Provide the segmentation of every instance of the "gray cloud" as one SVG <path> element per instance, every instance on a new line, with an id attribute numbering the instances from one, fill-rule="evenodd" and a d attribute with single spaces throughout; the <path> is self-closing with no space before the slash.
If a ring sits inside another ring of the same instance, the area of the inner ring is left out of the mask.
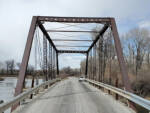
<path id="1" fill-rule="evenodd" d="M 149 7 L 150 1 L 148 0 L 0 0 L 0 24 L 1 28 L 0 33 L 0 60 L 4 60 L 13 58 L 17 61 L 21 61 L 26 41 L 26 39 L 31 21 L 32 16 L 35 15 L 59 16 L 92 16 L 101 17 L 107 16 L 107 17 L 111 16 L 116 18 L 117 19 L 117 23 L 119 24 L 125 20 L 128 21 L 142 21 L 140 20 L 148 21 L 144 18 L 149 18 Z M 77 62 L 73 62 L 76 68 L 79 62 L 79 61 Z M 71 58 L 70 62 L 74 60 L 72 59 Z"/>

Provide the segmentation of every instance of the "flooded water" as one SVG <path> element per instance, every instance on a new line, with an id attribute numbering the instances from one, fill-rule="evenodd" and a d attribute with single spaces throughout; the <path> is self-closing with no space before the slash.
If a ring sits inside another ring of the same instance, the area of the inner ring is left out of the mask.
<path id="1" fill-rule="evenodd" d="M 5 76 L 4 81 L 0 81 L 0 100 L 3 100 L 5 102 L 11 100 L 13 98 L 16 85 L 17 81 L 17 78 L 15 77 L 6 77 Z M 30 79 L 26 79 L 26 83 L 25 81 L 26 85 L 26 87 L 29 88 L 31 87 L 31 84 L 32 80 Z M 42 79 L 39 79 L 39 84 L 40 84 L 44 81 Z M 5 113 L 10 113 L 10 109 L 9 108 L 6 112 L 5 110 Z"/>

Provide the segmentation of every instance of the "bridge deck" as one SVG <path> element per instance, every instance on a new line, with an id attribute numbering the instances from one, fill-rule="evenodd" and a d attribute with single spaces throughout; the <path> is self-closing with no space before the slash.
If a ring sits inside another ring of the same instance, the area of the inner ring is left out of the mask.
<path id="1" fill-rule="evenodd" d="M 69 78 L 69 79 L 61 81 L 61 82 L 57 84 L 52 88 L 51 88 L 44 94 L 40 96 L 34 101 L 27 104 L 21 109 L 16 112 L 20 113 L 134 113 L 131 109 L 125 106 L 119 102 L 115 100 L 110 96 L 89 85 L 88 83 L 78 82 L 78 79 L 74 78 Z"/>

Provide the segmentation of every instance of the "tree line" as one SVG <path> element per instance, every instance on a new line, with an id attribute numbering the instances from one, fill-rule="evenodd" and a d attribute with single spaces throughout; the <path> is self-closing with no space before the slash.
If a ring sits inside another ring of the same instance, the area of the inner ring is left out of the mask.
<path id="1" fill-rule="evenodd" d="M 132 29 L 122 36 L 122 44 L 124 52 L 124 55 L 128 69 L 128 72 L 131 79 L 133 88 L 137 94 L 144 96 L 149 95 L 150 89 L 150 54 L 150 32 L 148 29 L 142 28 L 136 28 Z"/>
<path id="2" fill-rule="evenodd" d="M 10 76 L 17 75 L 18 75 L 21 64 L 20 62 L 15 62 L 15 60 L 13 59 L 9 59 L 11 60 L 7 60 L 3 62 L 0 62 L 0 75 Z M 27 68 L 27 69 L 26 73 L 30 75 L 32 75 L 32 74 L 34 71 L 34 66 L 33 66 L 29 64 Z"/>
<path id="3" fill-rule="evenodd" d="M 10 76 L 17 75 L 18 75 L 21 64 L 20 62 L 15 62 L 15 60 L 13 59 L 9 59 L 11 60 L 7 60 L 3 62 L 0 62 L 0 75 Z M 65 74 L 72 75 L 70 76 L 75 76 L 80 74 L 80 69 L 76 68 L 77 69 L 73 69 L 70 67 L 65 67 L 61 69 L 60 72 L 60 73 Z M 41 69 L 37 70 L 39 71 L 35 70 L 35 67 L 29 64 L 27 67 L 26 75 L 27 73 L 27 75 L 31 75 L 35 74 L 35 72 L 40 74 L 43 75 L 43 71 L 42 69 L 40 70 Z"/>
<path id="4" fill-rule="evenodd" d="M 67 67 L 65 67 L 60 70 L 60 73 L 63 74 L 71 76 L 79 76 L 80 74 L 80 69 L 76 68 L 74 69 L 69 66 Z"/>
<path id="5" fill-rule="evenodd" d="M 150 95 L 150 68 L 150 32 L 148 29 L 142 28 L 133 28 L 121 36 L 120 37 L 124 56 L 126 65 L 128 69 L 128 74 L 134 90 L 138 95 L 145 96 Z M 93 58 L 95 56 L 89 57 L 88 74 L 92 75 L 94 74 L 95 75 L 93 79 L 110 84 L 115 85 L 117 79 L 119 79 L 119 83 L 121 88 L 123 86 L 122 81 L 122 79 L 115 49 L 115 45 L 113 41 L 112 35 L 108 34 L 111 32 L 106 32 L 102 39 L 100 36 L 100 40 L 97 44 L 97 48 L 93 49 L 93 51 L 96 51 L 96 57 L 94 61 Z M 85 67 L 85 60 L 83 60 L 80 65 L 81 69 L 81 72 L 84 73 Z M 92 35 L 92 37 L 97 37 L 94 35 Z"/>

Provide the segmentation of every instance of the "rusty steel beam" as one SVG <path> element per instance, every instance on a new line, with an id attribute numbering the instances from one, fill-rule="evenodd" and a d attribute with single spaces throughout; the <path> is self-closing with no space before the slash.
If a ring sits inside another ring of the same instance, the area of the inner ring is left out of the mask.
<path id="1" fill-rule="evenodd" d="M 48 54 L 47 45 L 47 40 L 45 35 L 43 33 L 43 70 L 46 82 L 47 80 L 48 82 L 48 69 L 47 71 L 48 67 L 48 61 L 47 54 L 48 56 L 47 52 Z"/>
<path id="2" fill-rule="evenodd" d="M 59 67 L 58 56 L 58 52 L 56 52 L 56 56 L 57 64 L 57 75 L 59 75 Z"/>
<path id="3" fill-rule="evenodd" d="M 28 63 L 29 58 L 32 45 L 34 33 L 35 31 L 37 19 L 37 17 L 33 17 L 32 20 L 28 36 L 25 49 L 21 65 L 20 69 L 17 83 L 15 91 L 15 96 L 16 96 L 22 92 L 23 84 L 25 77 L 25 73 Z"/>
<path id="4" fill-rule="evenodd" d="M 59 22 L 74 23 L 98 23 L 105 24 L 110 22 L 110 18 L 108 17 L 106 18 L 102 17 L 104 18 L 94 17 L 60 17 L 46 16 L 39 16 L 38 19 L 39 21 L 54 22 Z"/>
<path id="5" fill-rule="evenodd" d="M 85 41 L 89 42 L 93 42 L 95 40 L 83 40 L 71 39 L 73 40 L 69 39 L 70 40 L 66 39 L 52 39 L 52 41 L 83 41 L 87 42 Z"/>
<path id="6" fill-rule="evenodd" d="M 30 53 L 31 49 L 34 36 L 34 34 L 37 22 L 37 18 L 35 15 L 32 19 L 31 25 L 30 28 L 28 35 L 28 36 L 25 48 L 23 57 L 20 69 L 18 78 L 17 83 L 15 90 L 15 96 L 19 95 L 22 91 L 24 82 L 25 80 L 25 74 L 28 64 Z M 12 107 L 11 111 L 12 111 L 19 105 L 17 104 L 13 106 Z"/>
<path id="7" fill-rule="evenodd" d="M 96 38 L 91 45 L 88 50 L 88 53 L 90 51 L 93 46 L 94 48 L 94 46 L 99 39 L 101 35 L 102 36 L 103 35 L 109 26 L 110 25 L 106 24 L 104 26 L 99 33 L 99 36 L 98 34 Z"/>
<path id="8" fill-rule="evenodd" d="M 52 58 L 51 60 L 52 54 L 52 47 L 50 43 L 49 45 L 49 49 L 48 56 L 49 54 L 48 61 L 48 75 L 49 79 L 53 78 L 51 77 L 52 73 L 51 75 L 52 71 L 52 64 L 51 66 L 52 62 Z"/>
<path id="9" fill-rule="evenodd" d="M 71 50 L 58 50 L 58 53 L 87 53 L 87 51 L 83 51 Z"/>
<path id="10" fill-rule="evenodd" d="M 80 32 L 78 33 L 100 33 L 97 31 L 80 31 L 68 30 L 47 30 L 47 32 L 66 32 L 64 33 L 68 32 L 67 33 L 73 32 L 74 33 L 75 32 L 76 33 Z"/>
<path id="11" fill-rule="evenodd" d="M 116 51 L 119 64 L 122 77 L 124 86 L 126 91 L 128 91 L 132 93 L 133 93 L 133 90 L 132 90 L 130 81 L 128 75 L 127 66 L 126 68 L 125 61 L 123 55 L 123 51 L 121 46 L 121 42 L 120 41 L 118 32 L 115 20 L 113 17 L 111 20 L 111 28 L 114 40 Z M 129 101 L 129 106 L 136 111 L 136 109 L 134 105 L 135 104 Z"/>
<path id="12" fill-rule="evenodd" d="M 87 78 L 88 66 L 88 59 L 89 53 L 87 53 L 86 56 L 86 61 L 85 74 L 86 79 Z"/>
<path id="13" fill-rule="evenodd" d="M 122 75 L 123 79 L 123 83 L 125 87 L 126 90 L 132 92 L 131 87 L 131 86 L 128 75 L 126 65 L 125 67 L 125 63 L 123 55 L 123 51 L 121 45 L 120 38 L 119 40 L 119 35 L 117 29 L 116 22 L 115 24 L 115 19 L 112 18 L 111 21 L 111 29 L 113 34 L 115 46 L 118 59 L 120 67 L 120 68 Z"/>
<path id="14" fill-rule="evenodd" d="M 86 48 L 90 46 L 84 46 L 72 45 L 56 45 L 56 47 L 81 47 L 82 49 L 82 47 Z"/>
<path id="15" fill-rule="evenodd" d="M 40 21 L 38 21 L 39 28 L 40 28 L 43 33 L 46 37 L 49 42 L 53 47 L 55 50 L 56 52 L 57 50 L 57 49 L 55 45 L 51 39 L 49 35 L 44 27 Z"/>

